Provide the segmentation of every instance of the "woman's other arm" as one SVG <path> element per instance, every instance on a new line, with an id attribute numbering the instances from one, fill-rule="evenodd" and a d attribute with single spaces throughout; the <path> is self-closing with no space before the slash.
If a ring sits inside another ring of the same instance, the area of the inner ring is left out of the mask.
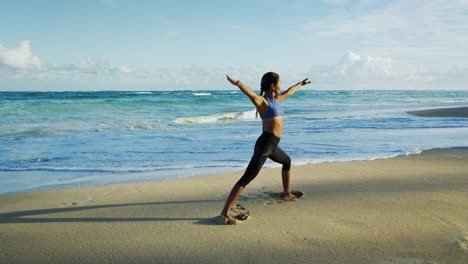
<path id="1" fill-rule="evenodd" d="M 309 78 L 307 78 L 302 81 L 294 85 L 289 88 L 284 92 L 277 96 L 276 99 L 280 102 L 284 101 L 287 98 L 295 93 L 299 88 L 303 86 L 312 83 L 307 79 Z"/>

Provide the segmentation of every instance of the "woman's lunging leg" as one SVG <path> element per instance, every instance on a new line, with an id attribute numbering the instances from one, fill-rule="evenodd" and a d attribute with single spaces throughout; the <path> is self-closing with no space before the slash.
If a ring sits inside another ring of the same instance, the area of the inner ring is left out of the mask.
<path id="1" fill-rule="evenodd" d="M 229 194 L 224 207 L 221 213 L 221 215 L 225 216 L 225 217 L 229 218 L 229 211 L 231 207 L 232 207 L 244 188 L 243 186 L 237 184 L 236 183 Z"/>
<path id="2" fill-rule="evenodd" d="M 284 195 L 283 199 L 288 200 L 290 200 L 297 197 L 293 194 L 290 191 L 291 164 L 291 160 L 289 156 L 279 147 L 278 146 L 275 150 L 275 151 L 268 157 L 274 161 L 283 165 L 282 168 L 281 175 L 282 173 L 282 182 Z"/>
<path id="3" fill-rule="evenodd" d="M 222 215 L 229 218 L 229 211 L 247 184 L 251 182 L 258 174 L 261 168 L 267 159 L 267 155 L 262 155 L 254 154 L 244 174 L 241 178 L 233 187 L 230 192 L 228 196 L 224 207 L 220 215 Z"/>

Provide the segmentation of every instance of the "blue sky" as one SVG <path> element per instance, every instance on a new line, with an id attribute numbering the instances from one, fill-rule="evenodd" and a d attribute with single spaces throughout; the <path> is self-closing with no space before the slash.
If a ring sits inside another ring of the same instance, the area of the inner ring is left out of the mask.
<path id="1" fill-rule="evenodd" d="M 75 90 L 162 90 L 185 89 L 226 89 L 225 74 L 231 74 L 257 90 L 262 73 L 275 70 L 283 78 L 283 87 L 307 77 L 311 79 L 313 89 L 468 89 L 468 0 L 438 1 L 358 1 L 336 0 L 312 1 L 279 0 L 259 1 L 126 1 L 122 0 L 68 1 L 25 1 L 18 0 L 0 2 L 0 91 Z"/>

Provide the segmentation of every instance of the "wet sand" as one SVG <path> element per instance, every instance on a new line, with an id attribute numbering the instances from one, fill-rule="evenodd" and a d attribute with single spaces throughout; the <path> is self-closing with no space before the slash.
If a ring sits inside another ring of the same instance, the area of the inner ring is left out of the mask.
<path id="1" fill-rule="evenodd" d="M 458 107 L 456 108 L 452 108 L 432 109 L 415 111 L 411 111 L 407 112 L 407 113 L 418 116 L 425 117 L 451 117 L 464 118 L 468 118 L 468 107 Z"/>

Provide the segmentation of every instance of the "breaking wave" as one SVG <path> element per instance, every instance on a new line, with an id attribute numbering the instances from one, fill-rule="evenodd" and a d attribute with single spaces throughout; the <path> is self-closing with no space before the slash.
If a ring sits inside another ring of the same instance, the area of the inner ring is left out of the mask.
<path id="1" fill-rule="evenodd" d="M 231 121 L 240 120 L 246 121 L 251 120 L 256 120 L 256 109 L 248 111 L 240 112 L 228 112 L 220 114 L 216 114 L 204 116 L 183 117 L 175 119 L 175 123 L 180 124 L 206 123 L 211 123 Z"/>

